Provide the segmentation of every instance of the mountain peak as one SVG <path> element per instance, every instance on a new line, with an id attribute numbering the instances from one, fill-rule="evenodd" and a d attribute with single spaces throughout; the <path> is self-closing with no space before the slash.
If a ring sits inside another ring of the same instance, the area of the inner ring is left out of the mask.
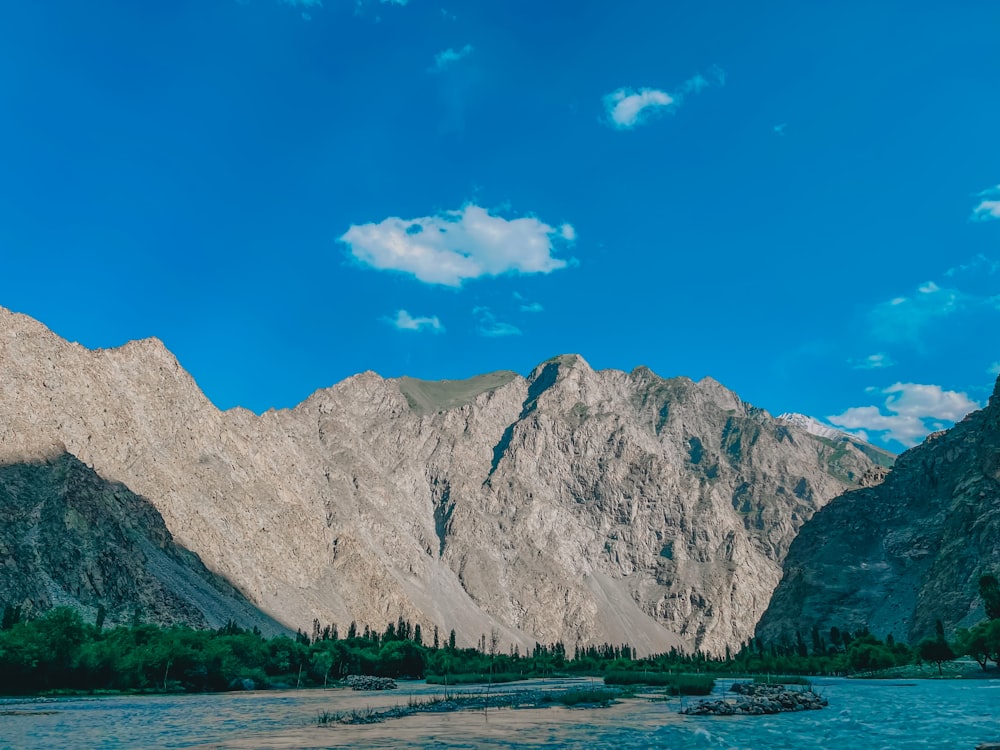
<path id="1" fill-rule="evenodd" d="M 800 413 L 786 412 L 776 416 L 777 420 L 790 424 L 816 436 L 831 439 L 849 439 L 853 441 L 858 441 L 858 439 L 850 434 L 829 425 L 825 424 L 814 418 Z"/>

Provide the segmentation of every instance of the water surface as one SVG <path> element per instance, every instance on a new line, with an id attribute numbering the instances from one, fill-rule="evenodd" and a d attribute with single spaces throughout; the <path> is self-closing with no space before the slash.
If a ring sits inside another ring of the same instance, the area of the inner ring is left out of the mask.
<path id="1" fill-rule="evenodd" d="M 443 687 L 404 682 L 399 690 L 382 693 L 363 693 L 344 690 L 277 691 L 200 695 L 0 700 L 0 723 L 0 748 L 31 750 L 45 748 L 275 748 L 536 748 L 557 746 L 575 748 L 655 748 L 790 749 L 817 748 L 894 750 L 949 748 L 972 750 L 982 741 L 1000 741 L 1000 680 L 936 681 L 869 681 L 836 679 L 815 681 L 815 688 L 831 702 L 825 710 L 772 716 L 692 717 L 678 715 L 681 699 L 667 701 L 627 700 L 606 708 L 505 709 L 488 712 L 424 713 L 372 725 L 318 727 L 315 719 L 320 712 L 405 705 L 408 699 L 441 696 Z M 532 681 L 531 687 L 555 688 L 580 685 L 580 681 Z M 719 681 L 717 693 L 728 687 L 729 681 Z M 514 684 L 493 689 L 519 689 Z"/>

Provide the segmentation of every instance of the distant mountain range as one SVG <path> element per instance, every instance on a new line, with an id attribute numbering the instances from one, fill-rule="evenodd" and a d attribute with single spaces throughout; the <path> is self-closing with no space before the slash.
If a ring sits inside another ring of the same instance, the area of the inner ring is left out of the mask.
<path id="1" fill-rule="evenodd" d="M 827 425 L 812 417 L 802 414 L 790 412 L 779 414 L 777 419 L 793 425 L 814 435 L 825 438 L 837 440 L 841 439 L 858 440 L 854 436 L 831 426 Z"/>
<path id="2" fill-rule="evenodd" d="M 369 371 L 317 392 L 296 408 L 257 415 L 242 409 L 219 412 L 159 341 L 152 339 L 94 352 L 59 338 L 33 319 L 0 309 L 0 459 L 38 486 L 9 496 L 11 508 L 45 494 L 54 516 L 28 558 L 18 554 L 18 576 L 34 576 L 20 561 L 35 558 L 39 585 L 0 588 L 29 609 L 72 600 L 124 619 L 133 609 L 167 622 L 184 609 L 144 600 L 137 589 L 108 596 L 106 587 L 83 583 L 95 568 L 87 531 L 78 533 L 79 557 L 58 557 L 60 518 L 75 518 L 71 495 L 54 499 L 45 467 L 77 459 L 102 480 L 124 484 L 149 504 L 134 538 L 155 538 L 168 557 L 150 556 L 147 543 L 119 545 L 112 556 L 130 576 L 192 553 L 263 612 L 291 628 L 309 629 L 313 620 L 381 627 L 402 615 L 425 628 L 456 629 L 461 642 L 472 644 L 495 627 L 506 644 L 629 642 L 642 652 L 694 646 L 719 651 L 749 638 L 781 575 L 781 563 L 798 530 L 820 507 L 875 469 L 870 446 L 816 436 L 749 405 L 714 380 L 663 379 L 647 369 L 595 371 L 578 355 L 560 356 L 540 364 L 527 378 L 503 371 L 461 381 L 387 380 Z M 133 515 L 101 500 L 86 507 L 107 519 L 108 534 Z M 65 474 L 70 484 L 90 482 L 79 467 Z M 55 562 L 77 568 L 61 577 L 51 575 Z M 216 622 L 203 606 L 192 622 Z M 157 575 L 166 592 L 180 590 Z"/>
<path id="3" fill-rule="evenodd" d="M 821 422 L 815 418 L 802 414 L 790 412 L 779 414 L 776 420 L 790 424 L 819 438 L 837 443 L 849 443 L 869 456 L 876 465 L 888 468 L 892 466 L 895 460 L 895 455 L 883 449 L 872 445 L 851 434 Z"/>

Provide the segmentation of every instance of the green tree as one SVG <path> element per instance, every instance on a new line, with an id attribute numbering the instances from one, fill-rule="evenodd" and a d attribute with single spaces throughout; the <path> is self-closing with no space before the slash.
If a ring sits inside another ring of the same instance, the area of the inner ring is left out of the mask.
<path id="1" fill-rule="evenodd" d="M 962 629 L 958 631 L 956 641 L 956 650 L 963 654 L 971 656 L 985 672 L 989 661 L 992 661 L 1000 666 L 1000 619 L 996 619 L 979 623 L 970 630 Z"/>
<path id="2" fill-rule="evenodd" d="M 1000 583 L 995 575 L 989 574 L 982 576 L 979 580 L 979 589 L 980 595 L 983 600 L 986 614 L 990 620 L 1000 619 Z"/>
<path id="3" fill-rule="evenodd" d="M 956 658 L 956 655 L 951 647 L 945 639 L 943 625 L 939 619 L 936 623 L 936 637 L 932 639 L 925 639 L 918 644 L 917 651 L 919 656 L 922 660 L 935 663 L 938 667 L 939 671 L 939 676 L 943 674 L 942 669 L 942 665 L 944 661 L 950 661 Z"/>

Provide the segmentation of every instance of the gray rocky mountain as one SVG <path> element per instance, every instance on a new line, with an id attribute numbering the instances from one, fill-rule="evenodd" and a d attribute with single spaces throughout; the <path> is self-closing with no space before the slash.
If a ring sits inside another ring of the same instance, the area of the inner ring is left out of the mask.
<path id="1" fill-rule="evenodd" d="M 557 357 L 538 366 L 527 378 L 506 371 L 461 381 L 387 380 L 369 371 L 317 392 L 294 409 L 254 414 L 240 408 L 219 412 L 161 343 L 154 338 L 94 352 L 65 341 L 31 318 L 0 309 L 0 463 L 18 462 L 65 449 L 109 480 L 121 482 L 152 502 L 176 540 L 242 591 L 255 605 L 294 628 L 320 621 L 383 625 L 402 616 L 430 628 L 456 629 L 460 642 L 471 644 L 496 627 L 503 644 L 630 642 L 640 653 L 687 646 L 719 651 L 749 638 L 781 575 L 781 563 L 799 527 L 832 497 L 857 484 L 875 464 L 852 443 L 832 443 L 775 420 L 713 380 L 662 379 L 647 369 L 594 371 L 580 356 Z"/>
<path id="2" fill-rule="evenodd" d="M 56 606 L 71 606 L 84 612 L 92 622 L 102 606 L 109 626 L 135 621 L 217 628 L 232 620 L 248 628 L 257 627 L 269 635 L 287 630 L 254 607 L 226 581 L 208 571 L 195 554 L 176 545 L 155 508 L 120 484 L 110 483 L 66 453 L 26 463 L 0 465 L 0 603 L 19 605 L 27 617 Z"/>
<path id="3" fill-rule="evenodd" d="M 864 626 L 883 638 L 889 633 L 912 642 L 934 634 L 936 620 L 940 619 L 948 630 L 972 624 L 984 616 L 978 593 L 978 576 L 1000 569 L 1000 381 L 987 407 L 972 414 L 946 432 L 935 434 L 900 456 L 884 481 L 876 487 L 849 492 L 831 502 L 803 526 L 786 559 L 784 576 L 757 631 L 766 640 L 788 638 L 793 641 L 795 629 L 807 635 L 814 625 L 824 630 L 833 626 L 854 631 Z"/>

